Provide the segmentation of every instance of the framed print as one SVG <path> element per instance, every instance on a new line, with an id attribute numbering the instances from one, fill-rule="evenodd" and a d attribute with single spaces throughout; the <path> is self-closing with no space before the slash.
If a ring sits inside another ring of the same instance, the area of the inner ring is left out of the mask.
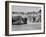
<path id="1" fill-rule="evenodd" d="M 9 36 L 9 35 L 13 36 L 14 35 L 26 35 L 39 34 L 44 34 L 45 32 L 45 3 L 41 3 L 33 2 L 25 2 L 13 1 L 6 1 L 5 4 L 5 35 Z"/>

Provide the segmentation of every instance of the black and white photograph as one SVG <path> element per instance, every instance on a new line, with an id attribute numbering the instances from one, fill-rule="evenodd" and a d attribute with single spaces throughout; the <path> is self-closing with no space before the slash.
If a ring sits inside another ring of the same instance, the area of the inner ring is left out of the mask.
<path id="1" fill-rule="evenodd" d="M 34 7 L 36 6 L 17 6 L 13 5 L 12 8 L 12 31 L 20 31 L 24 30 L 22 31 L 27 30 L 40 30 L 41 28 L 41 7 L 36 7 L 38 6 Z"/>
<path id="2" fill-rule="evenodd" d="M 8 6 L 10 7 L 7 9 L 9 11 L 9 30 L 8 30 L 9 31 L 9 34 L 17 34 L 18 35 L 18 34 L 35 34 L 36 33 L 37 34 L 37 33 L 44 33 L 44 22 L 45 20 L 44 20 L 45 17 L 44 17 L 44 13 L 46 12 L 44 11 L 44 3 L 31 3 L 31 2 L 15 2 L 13 3 L 13 2 L 9 2 L 9 5 Z M 8 9 L 9 9 L 9 10 Z M 7 16 L 8 16 L 8 15 Z"/>

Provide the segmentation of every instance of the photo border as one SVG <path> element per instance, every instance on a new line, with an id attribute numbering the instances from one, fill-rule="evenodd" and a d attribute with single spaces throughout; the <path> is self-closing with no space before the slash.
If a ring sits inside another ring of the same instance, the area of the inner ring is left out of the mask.
<path id="1" fill-rule="evenodd" d="M 45 8 L 45 3 L 41 3 L 33 2 L 26 2 L 14 1 L 5 1 L 5 35 L 8 36 L 15 36 L 18 35 L 16 36 L 21 35 L 27 35 L 38 34 L 45 34 Z M 44 22 L 44 31 L 43 29 L 44 32 L 40 33 L 33 33 L 21 34 L 12 34 L 10 35 L 9 32 L 9 3 L 21 3 L 32 4 L 39 4 L 44 5 L 44 20 L 43 18 Z"/>

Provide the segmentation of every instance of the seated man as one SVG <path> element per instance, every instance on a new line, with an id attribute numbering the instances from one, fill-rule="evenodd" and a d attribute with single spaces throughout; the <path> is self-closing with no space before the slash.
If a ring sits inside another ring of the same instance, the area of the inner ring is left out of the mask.
<path id="1" fill-rule="evenodd" d="M 22 18 L 23 23 L 26 24 L 27 24 L 27 18 Z"/>

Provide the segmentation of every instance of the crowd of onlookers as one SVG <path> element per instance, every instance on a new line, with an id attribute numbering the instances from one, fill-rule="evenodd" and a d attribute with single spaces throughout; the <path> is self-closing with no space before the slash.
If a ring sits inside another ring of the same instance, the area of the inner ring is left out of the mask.
<path id="1" fill-rule="evenodd" d="M 32 21 L 32 23 L 36 23 L 41 22 L 41 9 L 40 11 L 36 13 L 34 12 L 32 12 L 32 14 L 24 16 L 19 15 L 21 16 L 13 16 L 12 19 L 12 24 L 15 25 L 26 24 L 27 24 L 27 20 L 28 21 L 31 23 Z"/>

